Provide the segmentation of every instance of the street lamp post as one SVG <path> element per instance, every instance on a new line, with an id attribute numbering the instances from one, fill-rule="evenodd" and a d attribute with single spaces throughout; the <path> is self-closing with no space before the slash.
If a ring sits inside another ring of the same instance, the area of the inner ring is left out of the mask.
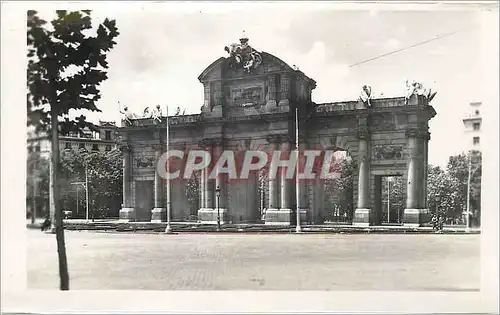
<path id="1" fill-rule="evenodd" d="M 217 207 L 217 231 L 220 231 L 220 193 L 221 191 L 219 186 L 217 186 L 216 189 Z"/>
<path id="2" fill-rule="evenodd" d="M 435 224 L 439 232 L 442 228 L 441 222 L 440 205 L 442 195 L 438 193 L 438 194 L 435 195 L 436 205 L 436 212 L 435 216 L 436 220 Z"/>
<path id="3" fill-rule="evenodd" d="M 295 122 L 296 140 L 296 165 L 296 178 L 295 176 L 296 194 L 296 233 L 300 233 L 302 232 L 300 219 L 300 194 L 299 171 L 299 128 L 298 107 L 296 107 L 295 114 Z"/>
<path id="4" fill-rule="evenodd" d="M 85 188 L 86 192 L 86 219 L 88 222 L 89 218 L 89 208 L 88 191 L 88 180 L 87 178 L 86 182 L 75 182 L 70 184 L 73 185 L 80 185 Z M 77 189 L 77 210 L 78 208 L 78 187 Z M 77 212 L 78 214 L 78 209 Z"/>
<path id="5" fill-rule="evenodd" d="M 171 204 L 170 181 L 170 177 L 167 176 L 166 185 L 166 189 L 167 207 L 166 212 L 167 220 L 167 224 L 165 229 L 165 233 L 167 234 L 171 234 L 172 233 L 171 222 Z M 169 132 L 169 123 L 168 104 L 166 107 L 166 151 L 167 157 L 169 154 L 169 143 L 170 139 Z M 167 166 L 169 169 L 169 163 L 167 160 Z"/>
<path id="6" fill-rule="evenodd" d="M 472 163 L 472 150 L 469 150 L 468 163 L 468 170 L 467 189 L 467 196 L 466 215 L 466 226 L 465 231 L 469 233 L 470 225 L 470 199 L 471 183 Z"/>
<path id="7" fill-rule="evenodd" d="M 85 180 L 86 198 L 86 219 L 88 222 L 89 218 L 89 195 L 88 176 L 88 165 L 86 161 L 85 166 Z M 92 215 L 92 221 L 94 221 L 94 215 Z"/>
<path id="8" fill-rule="evenodd" d="M 388 197 L 387 202 L 387 220 L 389 224 L 390 222 L 390 185 L 392 181 L 392 179 L 391 177 L 387 177 L 387 182 L 388 186 L 387 197 Z"/>

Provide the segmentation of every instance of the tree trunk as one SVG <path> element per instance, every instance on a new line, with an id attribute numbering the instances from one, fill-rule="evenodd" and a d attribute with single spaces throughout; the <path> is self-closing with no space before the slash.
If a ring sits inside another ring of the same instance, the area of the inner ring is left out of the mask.
<path id="1" fill-rule="evenodd" d="M 36 201 L 37 196 L 37 176 L 36 178 L 37 168 L 36 161 L 34 161 L 33 164 L 33 173 L 32 171 L 33 177 L 33 202 L 32 200 L 33 206 L 32 204 L 33 210 L 32 208 L 31 223 L 34 224 L 35 224 L 37 210 L 36 212 L 37 200 Z"/>
<path id="2" fill-rule="evenodd" d="M 54 209 L 53 209 L 55 220 L 55 231 L 56 235 L 59 266 L 60 286 L 60 290 L 69 290 L 69 278 L 65 245 L 62 209 L 60 205 L 60 191 L 58 175 L 59 175 L 59 156 L 60 158 L 59 150 L 58 127 L 58 120 L 56 111 L 52 108 L 51 119 L 51 129 L 52 135 L 51 148 L 52 182 L 51 189 L 54 202 L 53 205 Z"/>

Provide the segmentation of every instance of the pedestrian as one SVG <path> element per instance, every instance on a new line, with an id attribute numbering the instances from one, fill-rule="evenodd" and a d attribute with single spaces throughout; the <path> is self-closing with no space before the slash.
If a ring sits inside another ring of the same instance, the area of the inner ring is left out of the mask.
<path id="1" fill-rule="evenodd" d="M 47 216 L 41 226 L 41 231 L 43 232 L 50 229 L 51 227 L 51 221 L 49 216 Z"/>

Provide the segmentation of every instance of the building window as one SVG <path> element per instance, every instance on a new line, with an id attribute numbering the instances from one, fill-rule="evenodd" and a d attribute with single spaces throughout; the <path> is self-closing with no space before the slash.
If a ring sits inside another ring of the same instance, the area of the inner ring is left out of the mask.
<path id="1" fill-rule="evenodd" d="M 79 145 L 79 149 L 85 149 L 85 143 L 80 143 Z"/>
<path id="2" fill-rule="evenodd" d="M 40 145 L 37 145 L 36 148 L 36 152 L 40 152 L 41 150 L 41 149 Z"/>
<path id="3" fill-rule="evenodd" d="M 473 130 L 479 130 L 480 128 L 480 123 L 476 122 L 478 123 L 473 123 Z"/>
<path id="4" fill-rule="evenodd" d="M 111 132 L 110 130 L 106 130 L 105 133 L 105 140 L 111 140 Z"/>
<path id="5" fill-rule="evenodd" d="M 93 144 L 92 146 L 92 150 L 95 151 L 99 151 L 98 144 Z"/>
<path id="6" fill-rule="evenodd" d="M 66 142 L 65 145 L 65 149 L 71 149 L 71 143 L 70 142 Z"/>
<path id="7" fill-rule="evenodd" d="M 477 115 L 479 115 L 480 111 L 479 113 L 479 110 L 476 110 L 475 113 Z"/>
<path id="8" fill-rule="evenodd" d="M 473 140 L 473 144 L 476 145 L 480 143 L 480 138 L 478 137 L 474 137 Z"/>
<path id="9" fill-rule="evenodd" d="M 105 150 L 106 151 L 111 151 L 111 145 L 106 145 Z"/>

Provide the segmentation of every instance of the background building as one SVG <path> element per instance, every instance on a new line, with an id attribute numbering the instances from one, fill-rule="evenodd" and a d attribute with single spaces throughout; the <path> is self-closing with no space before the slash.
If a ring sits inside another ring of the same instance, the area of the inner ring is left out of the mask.
<path id="1" fill-rule="evenodd" d="M 60 150 L 72 149 L 74 150 L 85 149 L 88 151 L 98 151 L 103 152 L 110 151 L 117 148 L 117 127 L 115 122 L 99 121 L 99 132 L 92 131 L 88 128 L 83 130 L 83 135 L 78 133 L 73 133 L 66 136 L 59 136 L 59 144 Z M 48 157 L 51 147 L 50 137 L 47 135 L 38 135 L 32 131 L 28 131 L 28 135 L 27 144 L 28 154 L 39 152 L 40 156 L 44 157 Z"/>
<path id="2" fill-rule="evenodd" d="M 480 134 L 481 136 L 482 121 L 481 112 L 481 108 L 482 102 L 471 102 L 469 108 L 470 111 L 463 120 L 466 136 L 466 150 L 475 150 L 480 151 L 481 139 Z"/>
<path id="3" fill-rule="evenodd" d="M 480 184 L 476 185 L 476 178 L 481 171 L 481 139 L 482 123 L 481 110 L 482 102 L 471 102 L 469 107 L 470 111 L 463 120 L 466 137 L 465 136 L 466 142 L 464 149 L 469 153 L 470 151 L 468 163 L 468 181 L 470 186 L 468 190 L 470 195 L 477 195 L 476 191 L 481 189 Z M 468 208 L 464 211 L 464 215 L 467 215 L 468 209 L 470 212 L 470 221 L 469 225 L 476 226 L 480 226 L 480 214 L 481 210 L 480 205 L 480 198 L 474 198 L 471 196 L 472 201 L 469 201 L 469 205 L 470 209 Z"/>

